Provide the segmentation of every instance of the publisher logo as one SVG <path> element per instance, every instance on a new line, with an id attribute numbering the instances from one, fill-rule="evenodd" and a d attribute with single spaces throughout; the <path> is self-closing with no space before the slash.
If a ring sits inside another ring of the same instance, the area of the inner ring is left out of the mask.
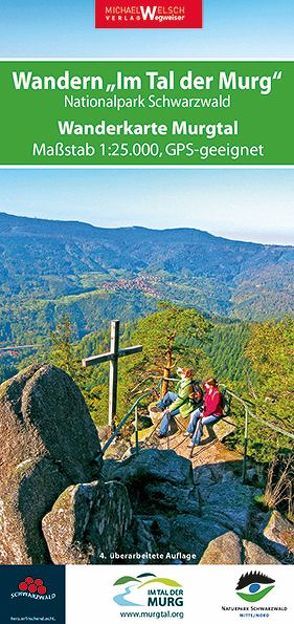
<path id="1" fill-rule="evenodd" d="M 236 588 L 236 592 L 239 597 L 245 601 L 250 602 L 255 602 L 259 601 L 267 595 L 274 587 L 275 581 L 271 578 L 262 573 L 256 572 L 250 572 L 241 576 L 239 580 Z"/>
<path id="2" fill-rule="evenodd" d="M 202 28 L 202 0 L 99 0 L 95 0 L 95 28 Z"/>

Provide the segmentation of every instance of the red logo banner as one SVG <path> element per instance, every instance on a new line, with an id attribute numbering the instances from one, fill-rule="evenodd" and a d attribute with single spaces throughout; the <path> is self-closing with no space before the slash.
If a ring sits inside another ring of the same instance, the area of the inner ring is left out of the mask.
<path id="1" fill-rule="evenodd" d="M 102 28 L 122 29 L 131 28 L 143 28 L 147 29 L 154 28 L 202 28 L 203 11 L 202 6 L 202 0 L 95 0 L 95 28 Z"/>

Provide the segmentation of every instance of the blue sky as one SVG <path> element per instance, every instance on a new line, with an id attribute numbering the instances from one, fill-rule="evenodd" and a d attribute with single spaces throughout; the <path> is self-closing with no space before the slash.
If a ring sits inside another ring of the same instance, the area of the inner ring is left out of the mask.
<path id="1" fill-rule="evenodd" d="M 289 228 L 293 218 L 294 176 L 293 170 L 207 170 L 200 170 L 58 170 L 0 170 L 0 211 L 29 216 L 83 220 L 100 226 L 139 225 L 158 228 L 171 227 L 196 227 L 220 235 L 247 240 L 285 244 L 293 242 Z M 0 57 L 94 57 L 165 58 L 293 58 L 294 0 L 204 0 L 204 30 L 94 30 L 94 0 L 0 0 Z"/>
<path id="2" fill-rule="evenodd" d="M 217 169 L 187 170 L 120 170 L 116 169 L 92 170 L 20 170 L 0 170 L 0 211 L 18 215 L 67 220 L 78 220 L 104 227 L 131 226 L 138 225 L 153 228 L 192 227 L 230 238 L 268 243 L 293 244 L 294 240 L 290 225 L 293 221 L 294 203 L 294 170 Z"/>
<path id="3" fill-rule="evenodd" d="M 293 57 L 294 0 L 204 0 L 204 30 L 95 30 L 93 25 L 94 21 L 94 0 L 0 0 L 0 57 L 113 57 L 214 58 L 282 58 Z"/>

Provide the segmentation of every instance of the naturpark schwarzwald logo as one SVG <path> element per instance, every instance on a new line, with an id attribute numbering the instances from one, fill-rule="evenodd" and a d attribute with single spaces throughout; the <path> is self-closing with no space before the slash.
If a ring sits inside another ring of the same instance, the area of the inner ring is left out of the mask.
<path id="1" fill-rule="evenodd" d="M 50 594 L 47 587 L 45 582 L 40 578 L 35 579 L 29 576 L 21 580 L 18 584 L 18 590 L 12 593 L 11 594 L 11 599 L 18 598 L 22 598 L 38 600 L 53 600 L 57 597 L 55 593 Z"/>
<path id="2" fill-rule="evenodd" d="M 159 577 L 150 573 L 143 573 L 136 577 L 128 576 L 121 577 L 113 584 L 116 592 L 113 598 L 114 602 L 121 607 L 131 607 L 176 608 L 183 607 L 183 589 L 181 584 L 176 581 L 169 578 Z"/>
<path id="3" fill-rule="evenodd" d="M 96 28 L 196 28 L 202 28 L 202 0 L 159 0 L 158 2 L 155 0 L 95 0 L 95 24 Z"/>
<path id="4" fill-rule="evenodd" d="M 236 588 L 236 592 L 239 597 L 245 601 L 253 603 L 259 601 L 267 595 L 274 587 L 275 581 L 269 577 L 262 573 L 256 572 L 249 572 L 242 575 L 239 580 Z"/>

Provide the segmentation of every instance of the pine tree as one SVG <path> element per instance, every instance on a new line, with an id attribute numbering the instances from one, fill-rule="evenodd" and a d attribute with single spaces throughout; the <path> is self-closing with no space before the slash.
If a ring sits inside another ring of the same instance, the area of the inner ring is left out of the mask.
<path id="1" fill-rule="evenodd" d="M 70 319 L 67 315 L 63 315 L 56 327 L 55 331 L 51 332 L 51 336 L 52 347 L 49 354 L 49 361 L 62 369 L 72 377 L 75 382 L 81 386 L 83 383 L 85 376 L 82 368 L 80 359 L 78 358 L 76 348 L 73 341 L 75 333 L 75 329 Z"/>
<path id="2" fill-rule="evenodd" d="M 158 311 L 137 321 L 132 332 L 127 329 L 128 341 L 130 337 L 134 344 L 143 344 L 143 352 L 135 357 L 121 363 L 120 368 L 120 377 L 119 396 L 121 403 L 127 405 L 136 391 L 142 391 L 153 384 L 149 377 L 157 377 L 159 383 L 162 376 L 168 377 L 176 375 L 176 367 L 179 365 L 183 367 L 192 367 L 195 371 L 195 378 L 199 379 L 205 374 L 210 374 L 210 367 L 208 359 L 203 349 L 203 345 L 207 339 L 212 325 L 194 309 L 162 303 L 158 307 Z M 163 388 L 163 393 L 167 388 L 167 384 Z M 126 337 L 122 336 L 122 344 Z"/>
<path id="3" fill-rule="evenodd" d="M 293 395 L 291 391 L 294 385 L 293 354 L 294 330 L 294 319 L 288 318 L 281 321 L 269 321 L 252 325 L 251 334 L 246 351 L 246 355 L 250 359 L 252 367 L 256 375 L 256 399 L 261 408 L 272 405 L 274 412 L 283 414 L 282 420 L 287 425 L 288 416 L 293 412 Z"/>

